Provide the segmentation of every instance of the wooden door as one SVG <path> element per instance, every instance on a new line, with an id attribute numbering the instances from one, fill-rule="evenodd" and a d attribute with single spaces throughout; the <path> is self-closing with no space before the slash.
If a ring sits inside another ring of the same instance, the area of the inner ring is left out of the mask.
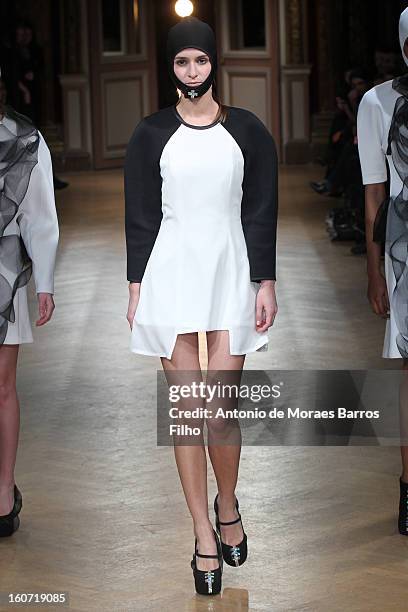
<path id="1" fill-rule="evenodd" d="M 280 147 L 279 64 L 279 13 L 277 0 L 220 0 L 215 3 L 217 24 L 220 64 L 219 74 L 221 78 L 221 92 L 223 101 L 229 105 L 245 108 L 255 113 L 265 124 L 273 135 L 279 152 Z"/>
<path id="2" fill-rule="evenodd" d="M 156 61 L 155 51 L 154 6 L 150 0 L 88 0 L 88 14 L 90 53 L 91 97 L 91 109 L 93 141 L 94 165 L 96 169 L 122 166 L 127 144 L 135 126 L 140 119 L 154 111 L 157 107 Z"/>

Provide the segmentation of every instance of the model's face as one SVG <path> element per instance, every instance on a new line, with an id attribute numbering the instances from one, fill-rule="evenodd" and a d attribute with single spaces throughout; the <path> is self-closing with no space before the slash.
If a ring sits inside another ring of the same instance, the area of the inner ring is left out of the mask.
<path id="1" fill-rule="evenodd" d="M 25 28 L 21 26 L 18 26 L 16 29 L 16 43 L 19 44 L 24 44 L 25 30 Z"/>
<path id="2" fill-rule="evenodd" d="M 365 80 L 358 78 L 353 78 L 351 83 L 354 90 L 355 89 L 359 94 L 364 93 L 367 89 L 367 84 Z"/>
<path id="3" fill-rule="evenodd" d="M 4 82 L 0 80 L 0 119 L 2 119 L 4 115 L 4 108 L 6 103 L 7 91 Z"/>
<path id="4" fill-rule="evenodd" d="M 27 46 L 28 45 L 32 42 L 33 37 L 33 33 L 31 29 L 32 28 L 26 27 L 24 29 L 24 42 Z"/>
<path id="5" fill-rule="evenodd" d="M 349 86 L 350 82 L 350 78 L 352 71 L 353 70 L 348 70 L 344 72 L 344 79 L 345 81 Z"/>
<path id="6" fill-rule="evenodd" d="M 209 56 L 199 49 L 187 48 L 179 52 L 174 59 L 174 70 L 175 74 L 184 84 L 193 85 L 198 85 L 205 81 L 211 71 L 211 64 L 209 58 Z"/>
<path id="7" fill-rule="evenodd" d="M 0 80 L 0 106 L 4 106 L 6 104 L 7 92 L 4 82 Z"/>

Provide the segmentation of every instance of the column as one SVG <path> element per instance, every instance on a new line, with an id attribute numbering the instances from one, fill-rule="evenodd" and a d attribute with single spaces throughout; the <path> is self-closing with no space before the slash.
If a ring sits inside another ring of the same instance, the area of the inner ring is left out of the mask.
<path id="1" fill-rule="evenodd" d="M 64 141 L 64 166 L 66 170 L 87 169 L 92 166 L 92 139 L 90 113 L 89 68 L 88 45 L 87 2 L 78 0 L 63 0 L 61 18 L 62 72 L 59 77 L 63 93 Z"/>
<path id="2" fill-rule="evenodd" d="M 283 159 L 284 163 L 304 163 L 309 161 L 310 157 L 309 82 L 311 66 L 307 61 L 307 0 L 280 0 L 280 44 L 281 72 L 280 83 L 281 87 Z"/>

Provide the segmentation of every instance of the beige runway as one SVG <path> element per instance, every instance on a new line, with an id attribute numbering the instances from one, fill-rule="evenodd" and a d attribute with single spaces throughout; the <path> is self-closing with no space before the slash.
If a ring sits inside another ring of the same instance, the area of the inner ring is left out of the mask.
<path id="1" fill-rule="evenodd" d="M 107 611 L 287 611 L 333 612 L 406 610 L 408 555 L 408 539 L 397 533 L 398 478 L 401 470 L 398 447 L 243 447 L 237 494 L 249 545 L 249 559 L 241 569 L 225 566 L 222 595 L 211 600 L 195 595 L 191 567 L 194 538 L 171 447 L 156 447 L 156 369 L 161 370 L 160 359 L 129 353 L 123 209 L 123 179 L 120 171 L 66 175 L 70 188 L 57 193 L 61 237 L 56 273 L 54 318 L 45 328 L 33 328 L 34 344 L 21 347 L 18 380 L 21 409 L 21 431 L 15 479 L 24 496 L 20 528 L 11 538 L 0 541 L 0 592 L 69 592 L 69 609 L 76 612 Z M 400 368 L 400 361 L 381 359 L 384 325 L 371 311 L 366 298 L 366 259 L 350 255 L 351 243 L 331 243 L 325 230 L 324 215 L 338 200 L 316 196 L 306 185 L 322 173 L 317 166 L 281 168 L 276 291 L 280 310 L 270 336 L 269 351 L 247 355 L 246 369 L 331 369 Z M 211 520 L 215 482 L 209 463 Z M 206 367 L 205 338 L 200 337 L 200 362 Z M 31 287 L 31 313 L 36 314 Z"/>

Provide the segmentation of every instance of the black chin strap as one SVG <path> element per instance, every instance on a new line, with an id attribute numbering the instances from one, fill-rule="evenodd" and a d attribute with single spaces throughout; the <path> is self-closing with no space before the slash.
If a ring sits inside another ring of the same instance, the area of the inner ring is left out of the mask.
<path id="1" fill-rule="evenodd" d="M 212 71 L 205 81 L 197 86 L 186 85 L 181 80 L 177 79 L 178 83 L 177 86 L 182 92 L 185 98 L 193 100 L 205 94 L 210 88 L 214 80 Z"/>

